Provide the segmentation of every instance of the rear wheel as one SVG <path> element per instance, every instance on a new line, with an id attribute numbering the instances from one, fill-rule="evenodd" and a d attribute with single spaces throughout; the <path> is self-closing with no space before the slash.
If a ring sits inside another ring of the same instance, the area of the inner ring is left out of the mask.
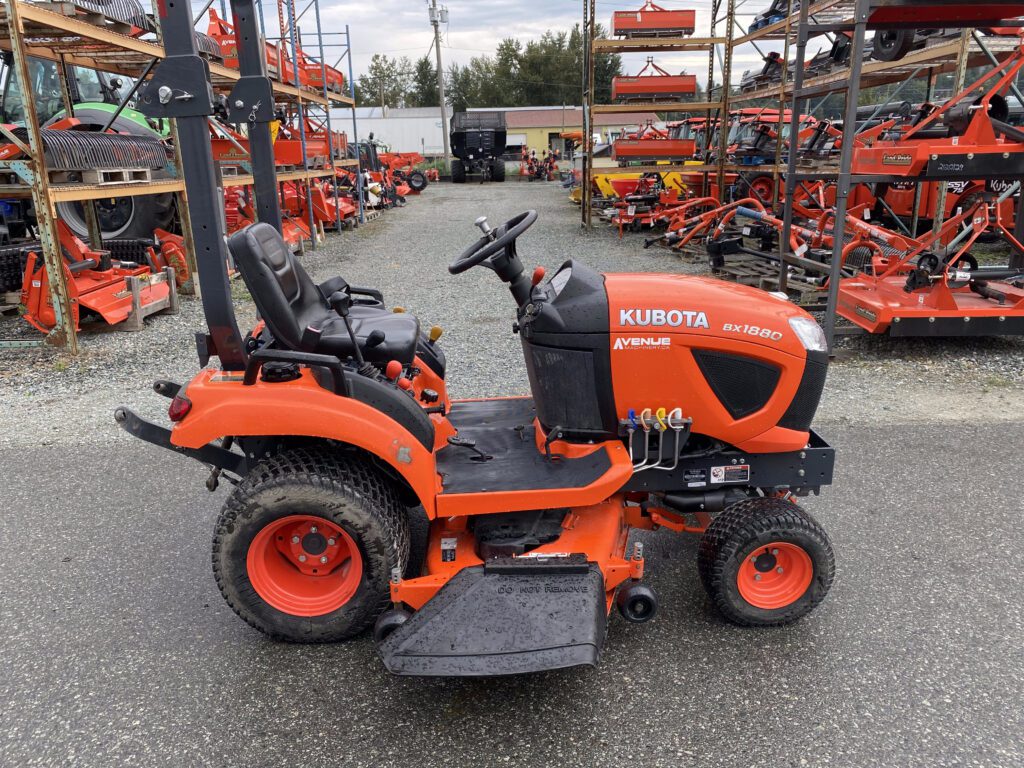
<path id="1" fill-rule="evenodd" d="M 504 182 L 506 174 L 506 169 L 504 161 L 500 158 L 492 161 L 492 171 L 491 176 L 493 181 L 498 182 Z"/>
<path id="2" fill-rule="evenodd" d="M 453 159 L 451 163 L 451 179 L 453 183 L 465 183 L 466 179 L 466 170 L 463 161 L 459 159 Z"/>
<path id="3" fill-rule="evenodd" d="M 915 40 L 915 29 L 882 29 L 875 32 L 871 54 L 876 60 L 890 62 L 902 59 L 912 50 Z"/>
<path id="4" fill-rule="evenodd" d="M 745 626 L 776 626 L 790 623 L 806 615 L 822 601 L 831 587 L 835 570 L 833 550 L 827 534 L 809 514 L 791 502 L 776 498 L 755 498 L 733 504 L 715 518 L 702 537 L 698 562 L 701 579 L 716 608 L 730 621 Z"/>
<path id="5" fill-rule="evenodd" d="M 152 238 L 156 229 L 170 230 L 174 217 L 174 201 L 172 193 L 143 196 L 107 198 L 96 201 L 97 220 L 104 239 L 123 239 Z M 62 219 L 77 237 L 88 240 L 89 234 L 83 202 L 56 202 L 57 214 Z"/>
<path id="6" fill-rule="evenodd" d="M 389 580 L 393 568 L 404 569 L 409 549 L 409 528 L 406 512 L 388 478 L 357 460 L 325 451 L 297 449 L 264 460 L 248 475 L 227 500 L 216 526 L 213 544 L 213 567 L 218 587 L 233 610 L 248 623 L 273 638 L 293 642 L 333 642 L 353 637 L 366 629 L 389 604 Z"/>

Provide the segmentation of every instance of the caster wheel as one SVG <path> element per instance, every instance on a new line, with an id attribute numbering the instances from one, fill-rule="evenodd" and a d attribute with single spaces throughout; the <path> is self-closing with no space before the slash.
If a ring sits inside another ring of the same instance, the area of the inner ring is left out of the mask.
<path id="1" fill-rule="evenodd" d="M 412 615 L 409 611 L 401 608 L 394 608 L 383 613 L 379 616 L 374 626 L 373 633 L 374 640 L 377 644 L 381 643 L 395 631 L 406 623 Z"/>
<path id="2" fill-rule="evenodd" d="M 653 619 L 657 612 L 658 605 L 656 596 L 652 589 L 645 585 L 637 583 L 631 583 L 619 588 L 616 599 L 616 604 L 623 618 L 632 623 L 643 623 Z"/>

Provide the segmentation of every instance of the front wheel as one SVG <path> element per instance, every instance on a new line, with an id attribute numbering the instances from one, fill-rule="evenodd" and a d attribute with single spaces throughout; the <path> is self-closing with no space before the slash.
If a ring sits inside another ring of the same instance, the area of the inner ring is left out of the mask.
<path id="1" fill-rule="evenodd" d="M 506 169 L 504 161 L 499 158 L 492 161 L 491 176 L 492 180 L 496 182 L 501 182 L 505 181 L 506 173 Z"/>
<path id="2" fill-rule="evenodd" d="M 407 182 L 411 189 L 416 192 L 422 192 L 428 185 L 428 181 L 426 175 L 420 171 L 414 171 L 407 175 Z"/>
<path id="3" fill-rule="evenodd" d="M 754 498 L 735 503 L 727 508 L 709 525 L 700 542 L 698 565 L 701 579 L 716 608 L 730 621 L 743 626 L 776 626 L 794 622 L 814 609 L 826 596 L 834 579 L 835 567 L 833 549 L 826 533 L 810 515 L 792 502 L 777 498 Z"/>
<path id="4" fill-rule="evenodd" d="M 285 452 L 261 461 L 229 497 L 218 520 L 213 541 L 213 569 L 218 586 L 230 606 L 246 622 L 276 640 L 295 642 L 333 642 L 350 638 L 364 631 L 389 604 L 391 569 L 404 570 L 409 550 L 409 526 L 405 508 L 387 478 L 359 460 L 327 451 L 301 449 Z"/>

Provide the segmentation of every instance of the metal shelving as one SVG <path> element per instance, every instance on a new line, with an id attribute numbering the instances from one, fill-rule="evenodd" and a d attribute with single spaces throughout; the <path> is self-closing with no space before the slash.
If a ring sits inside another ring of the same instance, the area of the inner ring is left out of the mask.
<path id="1" fill-rule="evenodd" d="M 825 8 L 819 3 L 802 5 L 798 16 L 795 73 L 793 82 L 785 86 L 784 93 L 790 96 L 790 136 L 796 136 L 804 101 L 813 96 L 845 92 L 846 100 L 841 148 L 837 164 L 828 163 L 814 168 L 800 168 L 796 151 L 788 153 L 784 199 L 783 229 L 780 238 L 779 290 L 786 291 L 789 265 L 802 261 L 787 248 L 793 220 L 794 193 L 798 184 L 806 180 L 835 180 L 836 192 L 832 230 L 833 246 L 828 270 L 828 287 L 825 314 L 825 331 L 830 352 L 834 347 L 837 308 L 848 199 L 853 186 L 860 183 L 916 182 L 918 191 L 925 181 L 900 175 L 872 174 L 855 174 L 851 171 L 855 146 L 854 138 L 858 130 L 857 108 L 861 88 L 879 84 L 879 77 L 893 83 L 906 79 L 910 68 L 920 69 L 931 61 L 933 71 L 942 67 L 955 70 L 954 93 L 962 89 L 967 68 L 972 62 L 989 63 L 996 54 L 975 35 L 974 45 L 980 52 L 971 50 L 971 32 L 960 23 L 931 24 L 922 6 L 921 26 L 961 27 L 962 31 L 955 43 L 942 43 L 911 54 L 896 62 L 864 62 L 864 47 L 871 9 L 882 4 L 876 0 L 824 0 Z M 807 43 L 813 37 L 828 32 L 848 32 L 852 38 L 849 68 L 842 73 L 845 77 L 835 75 L 804 81 L 804 66 Z M 941 224 L 945 200 L 945 181 L 940 181 L 938 206 L 935 215 L 936 231 Z M 950 55 L 954 58 L 943 63 L 941 57 Z M 984 58 L 978 62 L 976 54 Z"/>
<path id="2" fill-rule="evenodd" d="M 0 195 L 7 197 L 32 197 L 37 216 L 40 241 L 57 323 L 49 335 L 39 341 L 0 342 L 0 347 L 27 347 L 50 343 L 77 354 L 78 345 L 57 230 L 56 203 L 168 193 L 177 194 L 189 266 L 195 274 L 194 251 L 184 184 L 176 170 L 182 165 L 176 142 L 174 163 L 169 169 L 171 178 L 126 184 L 51 184 L 42 147 L 42 138 L 33 100 L 25 98 L 25 121 L 28 134 L 27 157 L 0 163 L 0 170 L 18 177 L 24 184 L 0 184 Z M 135 79 L 148 77 L 156 64 L 166 57 L 159 40 L 142 39 L 22 0 L 4 0 L 0 5 L 0 49 L 13 53 L 12 65 L 20 82 L 30 82 L 27 64 L 29 57 L 106 72 Z M 323 61 L 323 45 L 320 33 L 318 0 L 311 0 L 309 7 L 316 8 L 316 34 L 321 56 L 322 87 L 318 89 L 298 82 L 299 67 L 293 38 L 294 82 L 270 81 L 275 101 L 297 110 L 301 117 L 306 109 L 321 110 L 329 131 L 331 106 L 355 108 L 349 60 L 349 95 L 330 91 Z M 228 93 L 241 78 L 241 73 L 217 61 L 208 61 L 211 88 L 220 93 Z M 279 174 L 279 181 L 298 182 L 335 175 L 335 170 L 306 168 Z M 253 176 L 226 177 L 225 186 L 253 185 Z M 100 235 L 94 218 L 88 214 L 94 246 Z M 295 16 L 292 0 L 281 0 L 287 3 L 292 20 Z M 66 77 L 64 66 L 57 67 L 61 81 Z M 66 110 L 69 90 L 62 82 Z M 172 139 L 176 137 L 175 121 L 170 121 Z M 350 166 L 352 161 L 339 160 L 336 166 Z"/>
<path id="3" fill-rule="evenodd" d="M 581 225 L 589 230 L 592 226 L 593 130 L 593 115 L 640 112 L 703 112 L 710 122 L 713 114 L 726 115 L 729 109 L 732 53 L 727 36 L 718 36 L 716 32 L 722 6 L 726 8 L 724 19 L 730 31 L 734 20 L 735 0 L 716 0 L 712 3 L 709 35 L 700 37 L 635 37 L 624 39 L 597 38 L 596 0 L 584 0 L 584 32 L 587 42 L 584 49 L 583 111 L 584 115 L 581 214 Z M 594 104 L 595 56 L 600 53 L 658 52 L 708 52 L 708 75 L 706 91 L 710 97 L 715 92 L 716 52 L 720 45 L 722 49 L 719 69 L 724 86 L 716 88 L 722 97 L 716 101 L 685 101 L 629 102 L 613 104 Z M 709 173 L 717 173 L 719 188 L 724 187 L 725 159 L 725 132 L 720 132 L 720 142 L 715 165 L 628 166 L 621 169 L 623 173 L 676 171 L 703 174 L 702 190 L 707 193 Z"/>

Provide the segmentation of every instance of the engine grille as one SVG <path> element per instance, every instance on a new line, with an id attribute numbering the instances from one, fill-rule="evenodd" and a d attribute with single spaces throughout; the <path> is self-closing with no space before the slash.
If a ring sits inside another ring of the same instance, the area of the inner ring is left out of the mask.
<path id="1" fill-rule="evenodd" d="M 766 405 L 774 392 L 780 377 L 780 369 L 765 362 L 741 356 L 706 350 L 694 350 L 694 357 L 709 386 L 732 417 L 738 419 L 756 412 Z"/>
<path id="2" fill-rule="evenodd" d="M 797 392 L 788 409 L 779 422 L 778 426 L 799 431 L 804 431 L 808 430 L 815 414 L 822 394 L 826 378 L 828 363 L 827 353 L 815 352 L 808 352 L 808 356 Z"/>

